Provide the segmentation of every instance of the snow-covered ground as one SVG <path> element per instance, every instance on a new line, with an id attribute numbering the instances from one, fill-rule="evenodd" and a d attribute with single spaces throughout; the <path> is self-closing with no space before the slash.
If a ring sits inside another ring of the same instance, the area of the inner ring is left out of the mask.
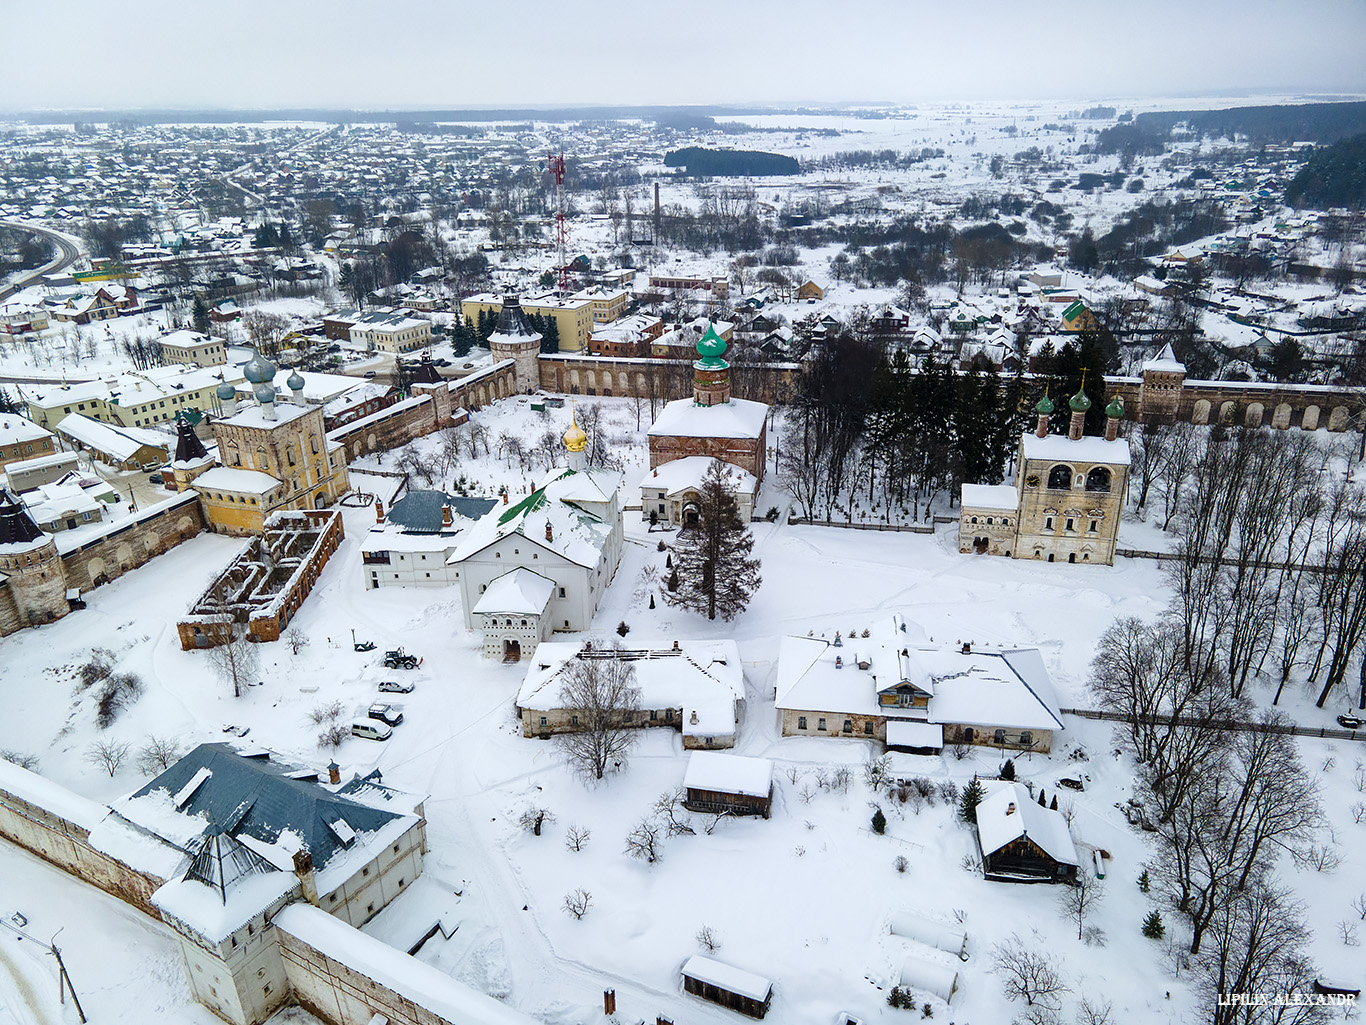
<path id="1" fill-rule="evenodd" d="M 423 657 L 411 695 L 396 696 L 407 717 L 386 744 L 351 738 L 334 754 L 347 774 L 379 768 L 389 783 L 427 794 L 430 849 L 423 883 L 366 928 L 396 946 L 407 946 L 437 919 L 460 926 L 451 940 L 429 939 L 420 958 L 551 1022 L 580 1022 L 598 1016 L 602 989 L 616 988 L 620 1020 L 733 1021 L 733 1014 L 681 994 L 677 972 L 708 925 L 722 942 L 715 957 L 775 981 L 774 1021 L 823 1025 L 844 1009 L 867 1021 L 902 1021 L 884 997 L 911 952 L 953 966 L 961 977 L 951 1009 L 935 1005 L 938 1021 L 1008 1021 L 1014 1013 L 989 970 L 991 946 L 1017 931 L 1052 950 L 1064 966 L 1074 1002 L 1082 993 L 1114 1001 L 1117 1022 L 1186 1022 L 1195 1017 L 1193 996 L 1163 965 L 1163 945 L 1141 937 L 1138 928 L 1155 903 L 1135 886 L 1149 849 L 1114 806 L 1129 797 L 1133 767 L 1114 755 L 1108 725 L 1070 719 L 1051 756 L 1023 756 L 1018 772 L 1053 794 L 1059 777 L 1086 774 L 1087 792 L 1058 791 L 1080 845 L 1111 852 L 1105 900 L 1091 921 L 1109 937 L 1105 948 L 1083 944 L 1056 910 L 1056 888 L 988 883 L 962 866 L 974 840 L 942 800 L 918 811 L 871 794 L 861 768 L 875 750 L 863 740 L 780 739 L 772 703 L 780 637 L 859 630 L 896 611 L 920 623 L 935 641 L 1039 645 L 1064 706 L 1082 704 L 1095 638 L 1117 615 L 1153 616 L 1168 600 L 1162 573 L 1154 563 L 1123 560 L 1115 567 L 1049 565 L 958 555 L 952 526 L 932 536 L 754 524 L 764 581 L 749 610 L 731 625 L 649 602 L 646 567 L 661 568 L 660 537 L 628 512 L 626 553 L 594 624 L 593 636 L 610 642 L 624 621 L 634 648 L 694 637 L 734 637 L 744 660 L 747 702 L 736 753 L 775 759 L 778 789 L 771 820 L 723 820 L 714 831 L 667 839 L 662 860 L 648 865 L 624 854 L 624 838 L 662 793 L 681 785 L 687 760 L 673 731 L 648 731 L 622 771 L 590 789 L 570 774 L 555 744 L 522 738 L 512 703 L 525 669 L 482 660 L 479 635 L 463 630 L 458 588 L 365 590 L 359 547 L 374 511 L 347 508 L 346 538 L 293 623 L 310 641 L 298 656 L 283 641 L 262 647 L 261 681 L 238 700 L 210 672 L 203 652 L 181 652 L 173 623 L 239 542 L 206 534 L 89 595 L 89 609 L 0 641 L 0 746 L 39 756 L 44 776 L 104 802 L 141 785 L 131 757 L 113 779 L 84 761 L 89 746 L 103 735 L 138 747 L 149 734 L 177 737 L 183 745 L 226 738 L 225 725 L 249 731 L 248 741 L 304 763 L 323 765 L 334 753 L 318 747 L 309 711 L 334 700 L 356 715 L 375 697 L 383 649 L 403 645 Z M 52 906 L 51 930 L 64 923 L 79 983 L 78 924 L 114 922 L 115 948 L 150 952 L 119 974 L 114 956 L 90 970 L 115 1021 L 146 973 L 150 1020 L 208 1021 L 208 1012 L 192 1006 L 165 930 L 25 856 L 0 850 L 0 911 Z M 1318 774 L 1343 861 L 1331 875 L 1281 867 L 1306 904 L 1316 958 L 1329 975 L 1359 975 L 1360 957 L 1335 934 L 1364 867 L 1360 829 L 1350 815 L 1360 744 L 1302 741 L 1305 760 Z M 95 727 L 92 697 L 76 691 L 74 672 L 93 644 L 107 646 L 147 687 L 104 735 Z M 887 934 L 888 915 L 903 908 L 961 926 L 970 937 L 967 963 L 922 950 Z M 479 411 L 474 422 L 533 441 L 546 429 L 564 431 L 570 408 L 534 415 L 516 398 Z M 632 485 L 645 470 L 645 449 L 628 400 L 596 400 Z M 982 749 L 965 758 L 898 756 L 898 773 L 958 782 L 998 769 L 998 755 Z M 475 493 L 526 489 L 530 476 L 493 451 L 457 468 Z M 1332 720 L 1296 692 L 1288 709 L 1302 722 L 1327 726 Z M 519 827 L 522 812 L 541 806 L 554 815 L 539 838 Z M 582 887 L 593 905 L 581 921 L 561 910 L 564 895 Z M 847 792 L 823 790 L 817 778 L 842 764 L 853 771 Z M 592 831 L 583 851 L 568 851 L 563 838 L 572 824 Z M 0 971 L 0 1007 L 25 1003 Z M 868 830 L 875 803 L 890 819 L 886 837 Z M 379 650 L 361 655 L 351 649 L 351 631 Z"/>

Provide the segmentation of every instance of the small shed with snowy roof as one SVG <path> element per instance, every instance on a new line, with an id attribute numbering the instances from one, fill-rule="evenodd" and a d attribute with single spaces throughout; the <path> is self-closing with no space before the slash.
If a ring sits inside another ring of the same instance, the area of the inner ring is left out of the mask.
<path id="1" fill-rule="evenodd" d="M 686 795 L 685 806 L 692 810 L 713 814 L 756 815 L 768 818 L 770 814 L 773 789 L 771 760 L 713 751 L 699 750 L 691 754 L 684 781 Z"/>
<path id="2" fill-rule="evenodd" d="M 757 1019 L 764 1019 L 771 1001 L 773 987 L 771 981 L 755 974 L 700 955 L 693 955 L 684 965 L 681 971 L 685 991 Z"/>

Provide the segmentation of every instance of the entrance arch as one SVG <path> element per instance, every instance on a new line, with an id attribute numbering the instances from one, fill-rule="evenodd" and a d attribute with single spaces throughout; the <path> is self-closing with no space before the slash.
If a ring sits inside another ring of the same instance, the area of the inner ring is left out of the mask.
<path id="1" fill-rule="evenodd" d="M 521 658 L 521 650 L 520 641 L 512 639 L 505 639 L 503 647 L 503 660 L 505 663 L 512 662 L 518 662 Z"/>

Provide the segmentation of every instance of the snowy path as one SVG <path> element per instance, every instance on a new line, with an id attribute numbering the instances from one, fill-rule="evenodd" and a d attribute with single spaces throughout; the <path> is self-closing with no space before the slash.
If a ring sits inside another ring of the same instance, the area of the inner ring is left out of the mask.
<path id="1" fill-rule="evenodd" d="M 53 1016 L 49 1001 L 41 1000 L 34 986 L 46 986 L 50 980 L 37 981 L 37 969 L 19 964 L 20 956 L 11 953 L 8 948 L 13 937 L 7 934 L 0 938 L 0 1025 L 59 1025 L 60 1017 Z"/>

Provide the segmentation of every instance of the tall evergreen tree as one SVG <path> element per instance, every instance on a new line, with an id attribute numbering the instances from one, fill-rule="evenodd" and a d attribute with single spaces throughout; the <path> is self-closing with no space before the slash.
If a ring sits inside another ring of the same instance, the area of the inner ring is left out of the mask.
<path id="1" fill-rule="evenodd" d="M 202 297 L 196 296 L 192 307 L 192 318 L 195 330 L 203 334 L 207 334 L 211 324 L 208 306 Z"/>
<path id="2" fill-rule="evenodd" d="M 704 476 L 699 503 L 699 522 L 696 528 L 681 530 L 673 546 L 672 556 L 678 581 L 676 589 L 670 577 L 670 591 L 665 596 L 670 603 L 703 614 L 713 621 L 719 612 L 723 620 L 730 621 L 742 612 L 761 582 L 759 560 L 750 558 L 754 539 L 746 524 L 741 521 L 735 500 L 727 490 L 729 466 L 717 460 L 712 463 Z"/>

